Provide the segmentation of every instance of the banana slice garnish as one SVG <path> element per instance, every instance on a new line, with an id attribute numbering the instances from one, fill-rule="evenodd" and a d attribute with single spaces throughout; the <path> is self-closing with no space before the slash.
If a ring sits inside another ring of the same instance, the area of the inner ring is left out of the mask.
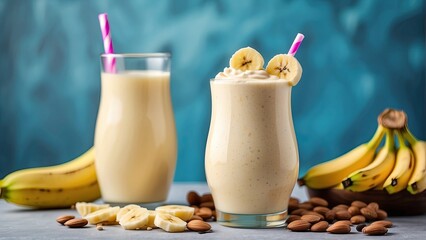
<path id="1" fill-rule="evenodd" d="M 123 228 L 127 230 L 146 229 L 148 224 L 149 216 L 150 214 L 146 208 L 138 207 L 140 208 L 134 208 L 130 209 L 127 213 L 122 216 L 121 217 L 119 223 Z"/>
<path id="2" fill-rule="evenodd" d="M 194 208 L 186 206 L 180 205 L 164 205 L 166 206 L 161 206 L 156 208 L 155 211 L 157 211 L 157 213 L 164 213 L 169 214 L 173 216 L 177 217 L 184 221 L 188 221 L 193 216 L 194 212 Z"/>
<path id="3" fill-rule="evenodd" d="M 89 224 L 96 224 L 104 222 L 115 222 L 116 220 L 117 214 L 120 209 L 120 207 L 116 206 L 118 207 L 111 207 L 103 209 L 93 212 L 89 214 L 84 217 L 87 221 L 88 219 Z"/>
<path id="4" fill-rule="evenodd" d="M 259 52 L 254 49 L 250 47 L 245 47 L 247 48 L 242 48 L 235 52 L 232 56 L 230 60 L 230 67 L 244 71 L 249 70 L 258 70 L 263 69 L 264 61 L 263 57 L 262 56 Z"/>
<path id="5" fill-rule="evenodd" d="M 116 221 L 119 222 L 121 218 L 122 217 L 126 214 L 131 210 L 137 208 L 142 208 L 139 205 L 131 204 L 127 205 L 125 207 L 121 208 L 120 209 L 117 214 Z M 146 208 L 145 210 L 147 210 Z"/>
<path id="6" fill-rule="evenodd" d="M 187 223 L 181 219 L 172 215 L 164 213 L 157 213 L 156 217 L 154 222 L 156 226 L 168 232 L 181 232 L 185 231 Z"/>
<path id="7" fill-rule="evenodd" d="M 157 213 L 157 212 L 152 210 L 148 210 L 149 215 L 148 220 L 148 222 L 146 226 L 149 227 L 153 228 L 157 228 L 157 226 L 155 224 L 155 220 Z"/>
<path id="8" fill-rule="evenodd" d="M 268 63 L 266 70 L 270 75 L 274 75 L 280 78 L 288 81 L 290 85 L 295 86 L 300 81 L 303 71 L 301 66 L 298 60 L 294 57 L 290 55 L 284 54 L 278 54 L 271 59 Z"/>
<path id="9" fill-rule="evenodd" d="M 89 214 L 93 212 L 97 211 L 101 209 L 109 208 L 111 206 L 108 204 L 98 204 L 83 202 L 77 202 L 75 205 L 75 207 L 77 211 L 80 215 L 82 217 L 84 217 Z"/>

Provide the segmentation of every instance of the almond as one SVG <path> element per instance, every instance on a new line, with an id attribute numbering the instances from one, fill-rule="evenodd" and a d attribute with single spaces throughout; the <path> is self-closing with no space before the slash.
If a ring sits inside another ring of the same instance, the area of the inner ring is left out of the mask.
<path id="1" fill-rule="evenodd" d="M 60 217 L 56 218 L 56 221 L 61 224 L 64 225 L 65 221 L 66 223 L 67 221 L 75 218 L 75 216 L 69 215 L 64 215 L 62 216 L 58 216 Z"/>
<path id="2" fill-rule="evenodd" d="M 88 223 L 89 222 L 85 219 L 77 218 L 73 218 L 75 219 L 71 219 L 64 223 L 64 225 L 69 227 L 72 228 L 80 228 L 86 226 Z"/>
<path id="3" fill-rule="evenodd" d="M 203 218 L 197 215 L 193 215 L 189 221 L 196 220 L 203 220 Z"/>
<path id="4" fill-rule="evenodd" d="M 354 206 L 350 206 L 348 209 L 348 211 L 351 215 L 352 216 L 359 215 L 360 213 L 360 209 L 358 207 Z"/>
<path id="5" fill-rule="evenodd" d="M 298 208 L 302 209 L 311 210 L 315 207 L 309 202 L 302 202 L 304 203 L 300 203 L 298 206 Z"/>
<path id="6" fill-rule="evenodd" d="M 362 229 L 362 232 L 368 235 L 383 235 L 387 233 L 388 231 L 388 229 L 387 228 L 377 224 L 375 225 L 371 225 L 367 226 Z"/>
<path id="7" fill-rule="evenodd" d="M 316 207 L 314 207 L 313 211 L 318 213 L 324 216 L 325 216 L 326 212 L 328 212 L 330 209 L 326 207 L 318 206 Z"/>
<path id="8" fill-rule="evenodd" d="M 366 220 L 366 218 L 362 215 L 356 215 L 352 217 L 351 216 L 350 222 L 353 224 L 360 224 L 365 222 Z"/>
<path id="9" fill-rule="evenodd" d="M 288 224 L 296 220 L 300 220 L 301 218 L 301 216 L 297 215 L 291 215 L 287 218 L 286 223 Z"/>
<path id="10" fill-rule="evenodd" d="M 309 211 L 310 210 L 303 209 L 299 209 L 301 208 L 297 209 L 291 212 L 291 215 L 300 215 L 300 216 L 304 214 L 304 213 Z"/>
<path id="11" fill-rule="evenodd" d="M 375 210 L 371 208 L 367 207 L 365 207 L 360 209 L 361 214 L 368 220 L 373 220 L 377 218 L 377 214 Z"/>
<path id="12" fill-rule="evenodd" d="M 325 218 L 328 222 L 333 222 L 335 219 L 335 215 L 336 211 L 335 210 L 331 210 L 327 212 L 326 211 Z"/>
<path id="13" fill-rule="evenodd" d="M 379 220 L 383 220 L 387 218 L 388 216 L 387 212 L 383 210 L 380 209 L 376 211 L 377 215 L 377 219 Z"/>
<path id="14" fill-rule="evenodd" d="M 311 224 L 308 222 L 304 220 L 295 220 L 287 225 L 287 228 L 292 231 L 297 232 L 306 231 L 310 228 Z"/>
<path id="15" fill-rule="evenodd" d="M 372 202 L 368 204 L 367 207 L 372 209 L 376 211 L 379 210 L 379 204 L 375 202 Z"/>
<path id="16" fill-rule="evenodd" d="M 348 220 L 340 220 L 338 221 L 337 221 L 333 224 L 342 224 L 350 226 L 353 224 Z"/>
<path id="17" fill-rule="evenodd" d="M 211 225 L 206 222 L 205 222 L 201 220 L 193 220 L 189 222 L 188 221 L 187 228 L 193 231 L 202 232 L 209 231 L 211 229 Z"/>
<path id="18" fill-rule="evenodd" d="M 298 208 L 299 203 L 300 203 L 298 199 L 296 198 L 291 197 L 288 204 L 288 211 L 290 212 Z"/>
<path id="19" fill-rule="evenodd" d="M 212 194 L 208 193 L 205 194 L 204 194 L 200 197 L 200 201 L 201 203 L 208 202 L 213 202 L 213 199 Z"/>
<path id="20" fill-rule="evenodd" d="M 327 221 L 321 221 L 319 222 L 314 224 L 310 229 L 312 232 L 326 232 L 327 229 L 329 225 Z"/>
<path id="21" fill-rule="evenodd" d="M 213 214 L 211 209 L 209 208 L 204 207 L 200 208 L 198 212 L 195 214 L 198 216 L 204 219 L 204 220 L 207 219 L 211 218 Z"/>
<path id="22" fill-rule="evenodd" d="M 350 207 L 344 204 L 340 204 L 336 206 L 331 209 L 338 210 L 346 210 Z"/>
<path id="23" fill-rule="evenodd" d="M 314 206 L 321 206 L 326 207 L 328 206 L 328 202 L 325 199 L 317 197 L 313 197 L 309 199 L 309 202 Z"/>
<path id="24" fill-rule="evenodd" d="M 190 207 L 194 208 L 194 214 L 196 214 L 199 210 L 199 206 L 195 205 L 190 205 Z"/>
<path id="25" fill-rule="evenodd" d="M 336 223 L 327 228 L 327 232 L 335 234 L 345 234 L 350 232 L 351 231 L 351 227 L 349 225 L 343 224 L 336 224 Z"/>
<path id="26" fill-rule="evenodd" d="M 309 214 L 301 216 L 301 219 L 306 221 L 312 224 L 319 222 L 321 219 L 320 217 L 315 215 Z"/>
<path id="27" fill-rule="evenodd" d="M 362 201 L 356 200 L 357 201 L 353 201 L 351 204 L 351 206 L 354 206 L 359 208 L 360 209 L 368 206 L 367 205 L 366 203 Z"/>
<path id="28" fill-rule="evenodd" d="M 212 209 L 210 210 L 215 210 L 215 206 L 214 202 L 210 201 L 208 202 L 204 202 L 199 205 L 201 207 L 206 207 Z"/>
<path id="29" fill-rule="evenodd" d="M 349 220 L 351 217 L 351 213 L 350 215 L 349 211 L 345 210 L 340 210 L 335 213 L 335 218 L 339 220 Z"/>
<path id="30" fill-rule="evenodd" d="M 314 215 L 320 217 L 320 220 L 324 220 L 325 219 L 323 215 L 313 211 L 307 211 L 302 215 Z"/>
<path id="31" fill-rule="evenodd" d="M 376 221 L 370 224 L 373 225 L 380 225 L 387 228 L 391 228 L 393 225 L 394 224 L 390 221 L 384 220 L 379 220 L 381 221 Z"/>
<path id="32" fill-rule="evenodd" d="M 187 201 L 189 204 L 190 205 L 199 205 L 201 201 L 201 199 L 197 192 L 193 191 L 189 191 L 191 192 L 188 192 L 187 197 Z"/>

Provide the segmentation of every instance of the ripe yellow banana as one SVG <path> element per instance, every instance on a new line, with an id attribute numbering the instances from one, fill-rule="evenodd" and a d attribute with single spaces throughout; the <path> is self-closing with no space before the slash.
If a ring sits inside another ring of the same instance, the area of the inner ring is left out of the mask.
<path id="1" fill-rule="evenodd" d="M 391 172 L 393 168 L 395 163 L 395 159 L 394 138 L 392 130 L 386 129 L 386 140 L 385 145 L 379 152 L 374 160 L 367 166 L 363 168 L 357 170 L 349 175 L 342 183 L 345 189 L 357 192 L 365 191 L 374 188 L 378 186 L 382 187 L 384 182 Z"/>
<path id="2" fill-rule="evenodd" d="M 311 188 L 316 189 L 320 189 L 329 188 L 338 185 L 343 179 L 356 170 L 364 167 L 371 163 L 374 157 L 375 152 L 381 141 L 385 131 L 383 126 L 379 125 L 373 137 L 370 141 L 359 146 L 347 153 L 337 158 L 312 167 L 298 182 L 301 185 L 306 185 Z"/>
<path id="3" fill-rule="evenodd" d="M 411 146 L 414 156 L 415 161 L 414 168 L 413 172 L 409 180 L 407 189 L 410 193 L 415 194 L 422 192 L 426 189 L 426 142 L 418 140 L 412 135 L 408 128 L 404 128 L 403 133 L 404 137 L 407 139 Z"/>
<path id="4" fill-rule="evenodd" d="M 0 197 L 7 201 L 15 204 L 37 208 L 54 208 L 69 207 L 73 204 L 80 201 L 94 201 L 100 197 L 100 192 L 97 180 L 94 162 L 94 149 L 92 148 L 79 157 L 66 163 L 54 166 L 26 169 L 17 171 L 10 174 L 0 181 Z"/>
<path id="5" fill-rule="evenodd" d="M 382 187 L 390 194 L 398 192 L 407 188 L 410 177 L 414 169 L 414 156 L 412 150 L 406 146 L 405 141 L 400 130 L 397 131 L 397 136 L 400 148 L 398 150 L 396 154 L 396 159 L 394 168 L 391 173 L 385 181 Z"/>

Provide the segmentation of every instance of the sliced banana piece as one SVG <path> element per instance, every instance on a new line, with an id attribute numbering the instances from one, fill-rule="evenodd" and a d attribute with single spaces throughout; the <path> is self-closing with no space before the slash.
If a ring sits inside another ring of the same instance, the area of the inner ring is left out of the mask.
<path id="1" fill-rule="evenodd" d="M 172 215 L 164 213 L 157 213 L 156 217 L 154 222 L 156 226 L 168 232 L 181 232 L 185 231 L 187 223 L 181 219 Z"/>
<path id="2" fill-rule="evenodd" d="M 244 71 L 249 70 L 258 70 L 263 69 L 264 61 L 264 60 L 262 56 L 259 52 L 254 49 L 250 47 L 245 47 L 247 48 L 242 48 L 236 51 L 232 56 L 230 60 L 230 67 Z"/>
<path id="3" fill-rule="evenodd" d="M 123 228 L 127 230 L 146 229 L 150 214 L 146 208 L 144 208 L 138 207 L 140 208 L 135 208 L 131 209 L 125 214 L 121 217 L 119 223 Z"/>
<path id="4" fill-rule="evenodd" d="M 280 78 L 288 81 L 290 85 L 295 86 L 300 81 L 303 71 L 301 66 L 298 60 L 293 56 L 285 54 L 278 54 L 271 59 L 268 63 L 266 70 L 270 75 L 274 75 Z"/>
<path id="5" fill-rule="evenodd" d="M 128 204 L 130 205 L 127 205 L 122 208 L 120 208 L 119 212 L 118 210 L 116 221 L 119 222 L 122 216 L 123 216 L 131 210 L 137 208 L 142 208 L 138 205 L 132 204 Z"/>
<path id="6" fill-rule="evenodd" d="M 149 213 L 148 222 L 146 226 L 149 227 L 153 228 L 157 228 L 157 226 L 155 224 L 155 220 L 157 212 L 152 210 L 148 210 Z"/>
<path id="7" fill-rule="evenodd" d="M 84 217 L 87 221 L 88 219 L 89 224 L 96 224 L 104 222 L 115 222 L 116 220 L 117 214 L 120 209 L 120 207 L 116 206 L 118 207 L 111 207 L 103 209 L 93 212 L 89 214 Z"/>
<path id="8" fill-rule="evenodd" d="M 184 221 L 186 221 L 190 220 L 194 213 L 194 208 L 186 206 L 180 205 L 164 205 L 166 206 L 161 206 L 156 208 L 155 211 L 157 211 L 157 213 L 164 213 L 169 214 L 173 216 L 177 217 Z"/>
<path id="9" fill-rule="evenodd" d="M 75 205 L 75 207 L 78 213 L 79 213 L 81 217 L 84 217 L 90 213 L 94 212 L 101 209 L 109 208 L 111 206 L 108 204 L 98 204 L 83 202 L 77 202 Z"/>

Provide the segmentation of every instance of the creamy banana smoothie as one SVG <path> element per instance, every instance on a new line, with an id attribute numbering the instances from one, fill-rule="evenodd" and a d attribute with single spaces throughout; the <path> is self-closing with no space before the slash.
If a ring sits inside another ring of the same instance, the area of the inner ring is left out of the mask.
<path id="1" fill-rule="evenodd" d="M 96 164 L 97 175 L 104 201 L 114 203 L 147 203 L 158 202 L 166 200 L 169 189 L 173 179 L 176 161 L 177 148 L 175 127 L 170 95 L 170 72 L 161 70 L 124 70 L 117 73 L 101 72 L 102 85 L 100 106 L 96 125 L 95 140 Z M 121 59 L 117 59 L 118 64 Z"/>
<path id="2" fill-rule="evenodd" d="M 299 166 L 297 144 L 291 114 L 291 88 L 300 80 L 302 69 L 297 60 L 292 56 L 281 54 L 274 57 L 269 63 L 265 71 L 263 68 L 263 58 L 257 51 L 251 48 L 243 48 L 236 52 L 229 61 L 231 66 L 220 73 L 210 82 L 212 98 L 212 110 L 211 123 L 207 142 L 205 158 L 205 167 L 208 184 L 213 196 L 218 216 L 218 221 L 224 225 L 238 227 L 271 227 L 282 226 L 287 216 L 287 207 L 289 199 L 297 178 Z"/>

